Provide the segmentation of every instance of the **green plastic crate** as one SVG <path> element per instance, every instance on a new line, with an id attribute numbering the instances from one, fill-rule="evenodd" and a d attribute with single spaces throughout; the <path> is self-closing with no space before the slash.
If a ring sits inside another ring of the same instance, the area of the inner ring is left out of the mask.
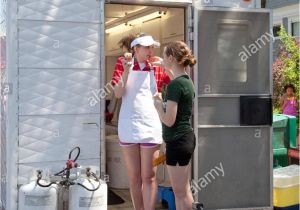
<path id="1" fill-rule="evenodd" d="M 273 149 L 286 148 L 290 147 L 289 146 L 288 136 L 287 132 L 288 120 L 289 119 L 287 116 L 280 114 L 274 114 L 273 117 L 273 122 L 272 124 L 273 128 L 272 141 Z"/>
<path id="2" fill-rule="evenodd" d="M 297 118 L 294 116 L 284 115 L 287 117 L 288 117 L 287 134 L 289 142 L 289 147 L 292 148 L 297 148 L 297 139 L 296 141 L 297 135 Z"/>
<path id="3" fill-rule="evenodd" d="M 273 149 L 273 168 L 283 167 L 288 166 L 288 152 L 287 148 L 281 148 L 279 149 Z"/>

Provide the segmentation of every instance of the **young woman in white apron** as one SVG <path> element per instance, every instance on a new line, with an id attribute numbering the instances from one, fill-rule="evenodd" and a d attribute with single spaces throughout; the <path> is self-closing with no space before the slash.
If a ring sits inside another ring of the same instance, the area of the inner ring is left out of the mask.
<path id="1" fill-rule="evenodd" d="M 156 179 L 156 167 L 153 167 L 152 161 L 159 156 L 159 149 L 162 142 L 162 126 L 157 112 L 154 106 L 153 97 L 157 92 L 157 85 L 154 73 L 155 69 L 148 61 L 153 54 L 153 47 L 160 44 L 155 42 L 151 36 L 143 36 L 135 39 L 131 44 L 131 47 L 134 48 L 134 55 L 133 59 L 129 61 L 124 59 L 123 64 L 124 71 L 122 73 L 121 78 L 115 86 L 114 93 L 117 98 L 122 98 L 122 102 L 118 124 L 118 134 L 123 153 L 129 179 L 131 196 L 135 210 L 155 210 L 157 188 Z"/>

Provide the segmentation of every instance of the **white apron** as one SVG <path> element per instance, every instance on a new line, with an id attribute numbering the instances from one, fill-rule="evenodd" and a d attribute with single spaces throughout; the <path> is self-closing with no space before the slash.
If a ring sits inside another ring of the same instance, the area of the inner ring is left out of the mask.
<path id="1" fill-rule="evenodd" d="M 126 143 L 149 143 L 162 144 L 162 127 L 160 119 L 153 102 L 153 96 L 157 91 L 156 81 L 154 75 L 154 71 L 152 67 L 150 71 L 133 71 L 132 66 L 129 73 L 125 91 L 122 99 L 122 103 L 119 116 L 118 127 L 118 133 L 120 141 Z"/>

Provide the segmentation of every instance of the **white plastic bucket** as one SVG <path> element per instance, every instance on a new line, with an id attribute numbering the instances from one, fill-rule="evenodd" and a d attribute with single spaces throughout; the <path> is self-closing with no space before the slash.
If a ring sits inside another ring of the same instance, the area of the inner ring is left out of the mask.
<path id="1" fill-rule="evenodd" d="M 121 147 L 119 144 L 119 139 L 117 135 L 109 135 L 111 136 L 106 136 L 106 154 L 107 172 L 109 176 L 109 180 L 108 185 L 113 188 L 120 189 L 128 189 L 129 187 L 128 177 L 127 175 L 125 163 L 122 153 Z"/>

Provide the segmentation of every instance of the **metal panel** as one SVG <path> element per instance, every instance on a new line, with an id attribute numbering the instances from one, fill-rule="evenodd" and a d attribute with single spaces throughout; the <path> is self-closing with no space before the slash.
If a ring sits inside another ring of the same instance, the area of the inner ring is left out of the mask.
<path id="1" fill-rule="evenodd" d="M 255 128 L 219 128 L 199 129 L 198 144 L 199 154 L 198 159 L 199 169 L 198 180 L 193 184 L 198 183 L 199 187 L 198 192 L 198 196 L 207 209 L 223 209 L 255 207 L 266 207 L 270 205 L 270 196 L 271 192 L 270 179 L 271 175 L 269 170 L 270 164 L 270 128 L 264 128 L 259 127 Z M 216 169 L 216 166 L 224 171 Z"/>
<path id="2" fill-rule="evenodd" d="M 106 85 L 106 81 L 105 77 L 106 75 L 105 68 L 106 66 L 105 61 L 106 63 L 105 54 L 105 14 L 104 16 L 105 3 L 104 1 L 100 1 L 99 6 L 100 14 L 100 18 L 99 35 L 98 33 L 99 41 L 99 47 L 100 51 L 99 54 L 100 62 L 99 60 L 100 75 L 99 84 L 100 82 L 100 87 L 105 87 Z M 100 145 L 100 159 L 101 157 L 100 164 L 100 173 L 102 174 L 106 173 L 106 155 L 105 134 L 105 118 L 101 116 L 100 121 L 100 140 L 101 138 Z M 100 104 L 100 113 L 105 113 L 106 105 L 106 101 L 101 99 Z"/>
<path id="3" fill-rule="evenodd" d="M 198 78 L 199 82 L 198 91 L 202 94 L 268 94 L 270 85 L 269 72 L 265 70 L 270 68 L 270 59 L 269 57 L 270 43 L 272 39 L 269 28 L 269 13 L 262 12 L 256 13 L 243 11 L 243 12 L 205 10 L 199 13 L 199 20 L 198 25 L 199 31 L 205 31 L 205 34 L 212 34 L 209 36 L 200 36 L 198 41 L 199 55 L 199 69 Z M 217 24 L 211 24 L 212 21 Z M 207 19 L 211 20 L 208 23 Z"/>
<path id="4" fill-rule="evenodd" d="M 100 166 L 100 120 L 100 111 L 102 102 L 90 107 L 89 95 L 93 90 L 98 91 L 100 84 L 100 68 L 99 64 L 100 54 L 100 1 L 94 0 L 81 0 L 77 1 L 65 0 L 52 1 L 48 0 L 21 0 L 19 1 L 8 1 L 7 20 L 7 66 L 9 70 L 5 76 L 6 81 L 11 89 L 6 96 L 6 107 L 5 113 L 7 117 L 5 125 L 1 125 L 5 135 L 6 151 L 0 155 L 6 155 L 6 172 L 5 183 L 1 183 L 5 188 L 5 195 L 1 194 L 5 209 L 16 210 L 18 202 L 18 185 L 28 180 L 28 169 L 46 166 L 63 167 L 69 149 L 77 145 L 81 146 L 83 150 L 81 162 L 85 164 L 91 164 Z M 84 114 L 93 112 L 93 116 Z"/>
<path id="5" fill-rule="evenodd" d="M 284 17 L 283 19 L 282 17 L 282 24 L 285 29 L 287 33 L 291 34 L 291 24 L 288 17 Z"/>
<path id="6" fill-rule="evenodd" d="M 7 210 L 17 210 L 17 180 L 14 178 L 17 173 L 17 165 L 18 155 L 17 151 L 18 147 L 18 103 L 17 105 L 18 97 L 18 69 L 17 62 L 18 64 L 18 59 L 16 54 L 18 49 L 17 44 L 17 1 L 7 1 L 7 16 L 6 30 L 7 34 L 6 38 L 6 51 L 7 49 L 6 58 L 6 67 L 8 70 L 6 76 L 6 81 L 10 88 L 9 94 L 6 95 L 6 109 L 5 111 L 6 115 L 5 136 L 6 150 L 5 154 L 6 156 L 5 161 L 6 159 L 5 165 L 6 173 L 4 178 L 5 182 L 4 184 L 5 188 L 5 195 L 1 195 L 4 197 L 4 208 Z"/>
<path id="7" fill-rule="evenodd" d="M 54 1 L 21 1 L 19 7 L 19 34 L 19 53 L 19 118 L 18 179 L 18 184 L 25 184 L 35 170 L 39 169 L 49 170 L 53 173 L 63 167 L 69 151 L 76 146 L 81 147 L 81 154 L 78 161 L 84 165 L 94 165 L 100 167 L 100 134 L 102 130 L 100 121 L 101 117 L 100 113 L 102 100 L 100 93 L 100 68 L 99 64 L 100 54 L 100 15 L 93 16 L 93 11 L 96 15 L 100 13 L 99 1 Z"/>
<path id="8" fill-rule="evenodd" d="M 239 109 L 239 98 L 235 97 L 231 98 L 217 97 L 202 97 L 198 99 L 198 125 L 239 125 L 240 114 Z M 225 111 L 227 110 L 232 110 L 230 111 Z"/>
<path id="9" fill-rule="evenodd" d="M 266 8 L 270 8 L 272 9 L 279 8 L 295 4 L 299 4 L 299 0 L 266 0 Z"/>
<path id="10" fill-rule="evenodd" d="M 99 89 L 99 70 L 90 70 L 52 69 L 19 69 L 19 115 L 35 115 L 58 114 L 78 114 L 99 113 L 100 101 L 100 94 L 97 94 Z M 99 97 L 97 103 L 90 104 L 92 98 L 97 99 L 96 97 Z"/>
<path id="11" fill-rule="evenodd" d="M 271 94 L 272 85 L 271 68 L 271 38 L 262 43 L 261 39 L 270 32 L 271 25 L 270 12 L 266 10 L 231 9 L 211 7 L 203 7 L 195 9 L 194 52 L 199 60 L 194 72 L 195 84 L 197 94 L 194 119 L 195 131 L 197 138 L 197 143 L 194 158 L 194 179 L 192 183 L 192 189 L 195 194 L 195 200 L 204 203 L 205 209 L 272 209 L 272 147 L 271 142 L 272 130 L 270 126 L 240 126 L 240 110 L 239 97 L 242 95 L 267 96 Z M 244 63 L 239 55 L 239 49 L 244 50 L 252 44 L 261 43 L 258 51 L 250 54 Z M 224 168 L 224 175 L 217 169 L 218 165 Z"/>
<path id="12" fill-rule="evenodd" d="M 6 73 L 7 75 L 6 62 L 6 22 L 7 24 L 6 15 L 6 8 L 7 4 L 6 0 L 1 0 L 0 3 L 0 59 L 0 92 L 1 96 L 0 101 L 0 110 L 1 114 L 0 121 L 0 209 L 4 208 L 3 206 L 6 202 L 6 197 L 5 199 L 6 191 L 6 149 L 6 114 L 5 110 L 7 109 L 7 92 L 5 91 L 5 87 L 7 84 L 7 80 Z"/>
<path id="13" fill-rule="evenodd" d="M 71 115 L 65 115 L 29 116 L 20 116 L 19 123 L 19 163 L 24 163 L 49 161 L 64 160 L 66 157 L 66 153 L 76 146 L 80 146 L 81 150 L 80 158 L 85 159 L 96 158 L 100 158 L 100 143 L 99 134 L 100 130 L 99 127 L 100 115 L 92 114 L 94 115 L 79 115 L 75 116 Z"/>
<path id="14" fill-rule="evenodd" d="M 98 24 L 80 23 L 53 22 L 37 21 L 23 21 L 19 20 L 19 67 L 28 68 L 91 68 L 93 69 L 98 68 L 99 61 L 98 34 L 99 29 Z"/>
<path id="15" fill-rule="evenodd" d="M 221 0 L 196 0 L 195 2 L 196 6 L 205 6 L 222 7 L 239 8 L 260 8 L 259 2 L 258 2 L 254 0 L 247 1 L 241 0 L 225 0 L 227 1 Z"/>
<path id="16" fill-rule="evenodd" d="M 127 4 L 145 5 L 149 5 L 166 6 L 170 7 L 173 6 L 184 6 L 191 5 L 193 2 L 193 0 L 109 0 L 109 3 Z"/>
<path id="17" fill-rule="evenodd" d="M 36 20 L 59 21 L 63 21 L 86 22 L 99 22 L 100 12 L 97 1 L 75 0 L 77 1 L 71 0 L 58 0 L 52 1 L 54 0 L 20 0 L 18 6 L 18 19 Z"/>
<path id="18" fill-rule="evenodd" d="M 0 170 L 0 209 L 2 208 L 2 204 L 5 203 L 6 187 L 6 178 L 7 174 L 6 165 L 6 156 L 7 152 L 6 149 L 7 145 L 6 140 L 6 135 L 7 129 L 6 131 L 7 115 L 6 111 L 7 109 L 7 93 L 5 93 L 4 89 L 7 84 L 6 76 L 7 70 L 4 68 L 2 68 L 0 73 L 1 81 L 1 93 L 0 110 L 1 114 L 0 123 Z"/>

